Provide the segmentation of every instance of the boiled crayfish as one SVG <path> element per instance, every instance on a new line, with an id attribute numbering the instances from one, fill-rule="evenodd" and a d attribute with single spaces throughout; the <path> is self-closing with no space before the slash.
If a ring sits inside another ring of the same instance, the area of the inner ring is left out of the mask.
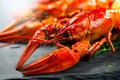
<path id="1" fill-rule="evenodd" d="M 87 55 L 93 56 L 92 55 L 107 41 L 110 46 L 113 54 L 115 51 L 114 46 L 113 46 L 111 41 L 112 31 L 114 29 L 120 30 L 120 15 L 119 10 L 115 10 L 102 8 L 100 8 L 93 10 L 89 11 L 85 11 L 79 12 L 80 13 L 74 15 L 66 20 L 67 19 L 63 19 L 47 26 L 45 25 L 40 26 L 39 28 L 35 33 L 33 37 L 21 36 L 16 36 L 18 35 L 5 37 L 0 38 L 0 40 L 4 40 L 13 38 L 17 38 L 17 37 L 21 38 L 30 39 L 30 40 L 21 57 L 16 67 L 16 69 L 21 71 L 24 75 L 33 75 L 45 73 L 50 73 L 62 71 L 68 69 L 72 67 L 78 63 L 80 59 Z M 55 50 L 50 54 L 44 56 L 43 58 L 36 61 L 26 66 L 22 67 L 23 65 L 28 59 L 32 54 L 41 44 L 51 44 L 59 47 L 59 49 Z M 62 25 L 61 27 L 61 23 L 63 23 Z"/>

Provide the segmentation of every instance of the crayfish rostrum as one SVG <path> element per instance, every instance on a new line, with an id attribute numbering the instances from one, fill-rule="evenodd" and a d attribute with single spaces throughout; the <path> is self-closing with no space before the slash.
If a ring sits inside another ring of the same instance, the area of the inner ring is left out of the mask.
<path id="1" fill-rule="evenodd" d="M 83 11 L 81 11 L 73 15 L 69 15 L 69 17 L 67 17 L 67 16 L 61 19 L 60 19 L 53 17 L 49 17 L 41 22 L 40 25 L 40 27 L 36 30 L 34 35 L 32 36 L 34 37 L 22 36 L 18 35 L 3 37 L 4 36 L 1 36 L 5 34 L 1 33 L 0 38 L 1 41 L 14 38 L 19 38 L 28 39 L 30 40 L 23 53 L 16 67 L 16 69 L 21 71 L 24 75 L 33 75 L 45 73 L 50 73 L 62 71 L 68 69 L 72 67 L 78 63 L 80 59 L 87 55 L 90 55 L 91 58 L 95 52 L 107 41 L 110 46 L 112 51 L 112 55 L 115 51 L 115 49 L 111 41 L 112 40 L 111 37 L 117 34 L 112 34 L 114 28 L 115 29 L 120 30 L 120 14 L 118 10 L 115 10 L 103 8 L 98 8 L 98 9 Z M 28 65 L 23 67 L 23 65 L 28 59 L 32 54 L 41 44 L 50 44 L 60 47 L 56 50 L 55 50 L 50 54 L 46 55 L 42 58 Z"/>

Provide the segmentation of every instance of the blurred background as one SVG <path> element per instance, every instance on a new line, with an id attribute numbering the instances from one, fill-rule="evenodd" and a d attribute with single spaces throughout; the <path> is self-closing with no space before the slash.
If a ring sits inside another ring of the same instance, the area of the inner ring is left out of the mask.
<path id="1" fill-rule="evenodd" d="M 10 24 L 11 23 L 13 19 L 15 19 L 16 16 L 18 16 L 25 11 L 30 7 L 32 6 L 33 3 L 34 5 L 33 0 L 0 0 L 0 30 L 4 28 L 2 27 L 4 27 Z"/>

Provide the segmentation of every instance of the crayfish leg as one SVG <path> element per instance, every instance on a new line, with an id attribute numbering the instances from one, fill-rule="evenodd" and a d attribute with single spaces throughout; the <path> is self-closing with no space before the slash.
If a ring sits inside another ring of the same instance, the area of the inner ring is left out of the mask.
<path id="1" fill-rule="evenodd" d="M 94 43 L 88 51 L 90 54 L 90 60 L 92 58 L 96 51 L 100 49 L 105 42 L 109 42 L 107 43 L 109 44 L 111 48 L 112 54 L 113 55 L 115 51 L 115 49 L 111 41 L 111 35 L 112 35 L 110 31 L 106 36 L 106 37 L 101 39 L 101 40 Z"/>
<path id="2" fill-rule="evenodd" d="M 91 59 L 97 50 L 99 50 L 106 41 L 106 38 L 102 38 L 101 40 L 94 43 L 88 51 L 89 54 L 90 52 L 90 55 L 89 59 Z"/>
<path id="3" fill-rule="evenodd" d="M 113 55 L 115 53 L 115 49 L 111 41 L 111 37 L 112 33 L 110 32 L 109 32 L 106 37 L 106 39 L 111 48 L 112 54 Z"/>

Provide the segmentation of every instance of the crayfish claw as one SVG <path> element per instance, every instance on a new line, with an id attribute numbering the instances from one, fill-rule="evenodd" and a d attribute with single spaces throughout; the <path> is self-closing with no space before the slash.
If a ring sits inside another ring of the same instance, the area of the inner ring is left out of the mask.
<path id="1" fill-rule="evenodd" d="M 34 45 L 34 43 L 32 43 L 28 45 L 22 55 L 16 67 L 16 70 L 19 70 L 22 66 L 32 54 L 38 47 L 39 46 Z M 30 47 L 30 45 L 31 45 L 31 46 Z"/>
<path id="2" fill-rule="evenodd" d="M 38 41 L 36 40 L 44 39 L 45 35 L 42 31 L 37 30 L 35 34 L 31 40 L 30 40 L 23 53 L 16 67 L 17 70 L 21 68 L 23 65 L 33 53 L 37 48 L 41 45 L 42 41 Z"/>
<path id="3" fill-rule="evenodd" d="M 63 48 L 59 48 L 61 49 L 58 49 L 54 51 L 50 54 L 43 58 L 36 61 L 31 64 L 28 64 L 30 65 L 24 67 L 21 69 L 23 74 L 26 75 L 33 75 L 45 73 L 50 73 L 62 71 L 70 68 L 79 62 L 80 57 L 79 53 L 77 53 L 73 51 L 68 48 L 69 49 Z"/>

